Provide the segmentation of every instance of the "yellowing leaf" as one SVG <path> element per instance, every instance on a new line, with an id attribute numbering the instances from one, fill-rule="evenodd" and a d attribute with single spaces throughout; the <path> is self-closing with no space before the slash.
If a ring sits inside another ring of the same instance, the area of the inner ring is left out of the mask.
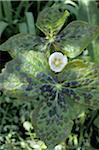
<path id="1" fill-rule="evenodd" d="M 47 60 L 44 53 L 40 52 L 30 51 L 26 51 L 22 54 L 19 54 L 15 59 L 7 63 L 6 68 L 3 70 L 1 75 L 0 76 L 0 89 L 4 90 L 5 93 L 13 97 L 31 97 L 36 94 L 36 89 L 39 92 L 40 81 L 37 79 L 36 78 L 37 74 L 44 72 L 47 73 L 48 71 L 48 67 Z"/>
<path id="2" fill-rule="evenodd" d="M 73 58 L 81 54 L 81 53 L 92 41 L 93 40 L 98 36 L 99 36 L 99 28 L 95 26 L 92 26 L 87 23 L 83 21 L 74 21 L 72 22 L 64 28 L 62 32 L 57 36 L 56 41 L 54 44 L 54 45 L 56 49 L 56 50 L 61 51 L 68 56 L 68 57 Z"/>
<path id="3" fill-rule="evenodd" d="M 63 9 L 62 9 L 60 5 L 54 5 L 51 7 L 47 7 L 40 12 L 37 20 L 37 24 L 36 24 L 39 29 L 43 32 L 44 32 L 47 37 L 52 37 L 57 34 L 63 25 L 69 15 L 69 12 Z"/>
<path id="4" fill-rule="evenodd" d="M 44 39 L 37 36 L 32 35 L 34 34 L 29 34 L 21 33 L 16 35 L 15 35 L 8 39 L 7 41 L 0 45 L 0 50 L 4 51 L 8 51 L 12 57 L 14 57 L 19 53 L 24 53 L 24 51 L 34 50 L 37 51 L 44 51 L 46 48 L 46 41 Z"/>

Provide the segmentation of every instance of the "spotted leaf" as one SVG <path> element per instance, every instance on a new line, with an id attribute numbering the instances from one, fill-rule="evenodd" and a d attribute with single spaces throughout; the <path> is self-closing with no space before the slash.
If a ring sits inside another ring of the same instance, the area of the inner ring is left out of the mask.
<path id="1" fill-rule="evenodd" d="M 41 81 L 37 79 L 36 78 L 37 74 L 44 72 L 47 73 L 48 71 L 48 67 L 47 60 L 44 53 L 32 51 L 33 50 L 29 51 L 25 51 L 24 53 L 18 54 L 16 58 L 11 61 L 7 63 L 6 68 L 3 70 L 1 75 L 0 76 L 0 89 L 2 89 L 6 94 L 11 96 L 14 97 L 32 97 L 32 99 L 36 92 L 38 96 L 39 91 L 39 87 L 41 83 Z"/>
<path id="2" fill-rule="evenodd" d="M 71 62 L 65 67 L 65 68 L 63 72 L 59 74 L 59 79 L 63 84 L 64 92 L 66 92 L 69 97 L 76 102 L 87 106 L 87 107 L 99 108 L 99 70 L 99 66 L 94 64 L 94 63 L 85 62 L 80 60 L 75 60 Z"/>
<path id="3" fill-rule="evenodd" d="M 5 51 L 7 51 L 12 55 L 10 56 L 14 57 L 18 54 L 16 53 L 23 53 L 25 51 L 34 50 L 39 51 L 43 51 L 45 50 L 47 45 L 46 41 L 42 38 L 37 36 L 37 37 L 32 34 L 25 34 L 22 33 L 15 35 L 10 38 L 4 43 L 0 45 L 0 50 Z"/>
<path id="4" fill-rule="evenodd" d="M 60 6 L 55 4 L 56 5 L 54 5 L 51 7 L 47 7 L 40 12 L 38 16 L 37 23 L 38 24 L 36 24 L 39 29 L 43 32 L 44 32 L 47 37 L 52 37 L 57 34 L 63 25 L 69 15 L 69 12 L 63 9 L 62 10 L 62 6 L 60 9 Z"/>
<path id="5" fill-rule="evenodd" d="M 46 85 L 42 87 L 43 92 L 42 93 L 43 98 L 44 96 L 44 101 L 39 106 L 37 109 L 35 109 L 32 116 L 33 124 L 35 131 L 40 139 L 44 141 L 50 150 L 51 149 L 52 149 L 58 144 L 66 139 L 70 133 L 73 125 L 72 119 L 76 118 L 80 112 L 81 112 L 85 109 L 81 106 L 71 102 L 69 96 L 62 92 L 62 90 L 58 91 L 57 88 L 52 88 L 54 87 L 50 85 Z"/>
<path id="6" fill-rule="evenodd" d="M 54 44 L 55 48 L 60 51 L 61 51 L 68 56 L 68 57 L 73 58 L 79 55 L 92 41 L 93 40 L 98 36 L 99 36 L 99 28 L 95 26 L 92 26 L 87 23 L 83 21 L 74 21 L 72 22 L 63 29 L 61 33 L 57 36 L 56 41 Z"/>

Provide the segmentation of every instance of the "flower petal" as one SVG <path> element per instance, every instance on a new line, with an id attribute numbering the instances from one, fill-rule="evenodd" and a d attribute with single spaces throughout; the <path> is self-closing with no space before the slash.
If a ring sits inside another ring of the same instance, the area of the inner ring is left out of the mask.
<path id="1" fill-rule="evenodd" d="M 64 68 L 66 66 L 67 62 L 68 61 L 66 56 L 59 52 L 55 52 L 51 54 L 49 58 L 49 65 L 52 71 L 57 72 L 61 72 Z"/>

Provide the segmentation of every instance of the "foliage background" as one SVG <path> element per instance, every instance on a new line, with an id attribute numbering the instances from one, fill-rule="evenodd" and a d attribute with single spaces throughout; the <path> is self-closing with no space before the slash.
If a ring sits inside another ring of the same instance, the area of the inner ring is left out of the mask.
<path id="1" fill-rule="evenodd" d="M 68 20 L 67 24 L 74 20 L 83 20 L 87 21 L 91 24 L 99 25 L 99 1 L 83 0 L 77 0 L 43 1 L 12 1 L 0 1 L 0 44 L 7 40 L 10 37 L 18 33 L 33 33 L 34 35 L 39 34 L 42 36 L 44 36 L 36 27 L 35 25 L 39 12 L 47 6 L 50 6 L 55 3 L 62 3 L 71 14 Z M 6 96 L 0 90 L 0 150 L 33 150 L 31 149 L 39 150 L 47 149 L 44 143 L 37 138 L 33 128 L 30 116 L 32 112 L 33 108 L 33 101 L 26 102 L 22 101 L 20 102 L 10 98 Z M 99 110 L 95 110 L 93 111 L 89 109 L 87 112 L 83 112 L 74 122 L 74 126 L 70 135 L 66 141 L 58 146 L 56 149 L 71 150 L 94 150 L 99 149 Z M 88 48 L 88 55 L 90 55 L 91 60 L 99 64 L 99 55 L 98 48 L 99 50 L 98 38 L 96 42 L 95 40 Z M 4 67 L 5 63 L 12 59 L 10 55 L 6 52 L 0 52 L 0 71 Z"/>

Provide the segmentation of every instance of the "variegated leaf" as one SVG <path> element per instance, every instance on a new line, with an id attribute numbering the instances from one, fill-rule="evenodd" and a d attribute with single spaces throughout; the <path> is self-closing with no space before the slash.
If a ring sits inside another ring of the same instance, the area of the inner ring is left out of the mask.
<path id="1" fill-rule="evenodd" d="M 35 50 L 36 51 L 44 51 L 46 48 L 47 44 L 45 40 L 45 39 L 42 38 L 37 36 L 37 37 L 32 34 L 29 34 L 22 33 L 15 35 L 8 39 L 7 41 L 0 45 L 0 50 L 4 51 L 8 51 L 12 57 L 14 57 L 18 54 L 16 53 L 23 53 L 25 51 Z"/>
<path id="2" fill-rule="evenodd" d="M 99 108 L 99 71 L 98 66 L 92 63 L 81 61 L 83 60 L 76 60 L 69 62 L 62 72 L 57 74 L 51 72 L 48 65 L 48 61 L 45 54 L 40 52 L 31 51 L 27 52 L 27 51 L 22 54 L 20 54 L 13 60 L 7 64 L 6 69 L 2 73 L 0 77 L 0 85 L 4 91 L 6 93 L 11 96 L 15 97 L 19 97 L 23 98 L 28 99 L 32 98 L 36 106 L 33 115 L 33 124 L 36 132 L 39 137 L 45 142 L 49 149 L 51 149 L 57 144 L 64 140 L 69 134 L 72 128 L 73 123 L 72 120 L 76 118 L 79 114 L 87 108 Z"/>
<path id="3" fill-rule="evenodd" d="M 99 65 L 95 65 L 94 63 L 85 62 L 81 60 L 74 60 L 68 64 L 63 72 L 59 74 L 59 79 L 63 84 L 64 90 L 63 90 L 72 100 L 76 102 L 84 105 L 90 108 L 99 108 Z"/>
<path id="4" fill-rule="evenodd" d="M 4 90 L 4 93 L 13 97 L 29 97 L 34 98 L 32 97 L 36 94 L 37 96 L 39 92 L 39 86 L 41 86 L 41 81 L 37 79 L 36 78 L 37 74 L 44 72 L 47 73 L 48 71 L 48 66 L 49 68 L 45 54 L 40 52 L 32 51 L 25 51 L 24 53 L 20 54 L 18 54 L 16 58 L 13 60 L 7 63 L 6 68 L 3 70 L 1 75 L 0 76 L 0 89 Z"/>
<path id="5" fill-rule="evenodd" d="M 98 36 L 99 36 L 99 28 L 95 26 L 92 26 L 87 23 L 83 21 L 74 21 L 72 22 L 64 28 L 62 32 L 57 36 L 56 41 L 54 44 L 55 48 L 59 51 L 61 51 L 68 56 L 68 57 L 73 58 L 79 55 L 92 41 L 93 40 Z"/>
<path id="6" fill-rule="evenodd" d="M 48 149 L 52 149 L 58 144 L 66 139 L 69 135 L 71 131 L 73 124 L 72 119 L 76 118 L 78 115 L 79 114 L 84 111 L 85 108 L 82 106 L 78 105 L 75 103 L 71 102 L 71 99 L 66 94 L 61 91 L 63 90 L 58 91 L 58 89 L 54 87 L 54 89 L 52 85 L 44 85 L 42 88 L 42 95 L 44 98 L 43 102 L 41 103 L 37 109 L 35 109 L 32 116 L 33 124 L 35 131 L 36 132 L 38 137 L 45 142 L 48 147 Z"/>
<path id="7" fill-rule="evenodd" d="M 87 108 L 92 108 L 94 109 L 99 108 L 99 73 L 98 66 L 92 63 L 81 61 L 83 60 L 75 60 L 71 62 L 65 67 L 65 68 L 63 72 L 60 73 L 53 77 L 53 82 L 47 83 L 43 85 L 40 89 L 42 94 L 42 104 L 41 102 L 39 106 L 38 104 L 38 108 L 34 110 L 32 118 L 33 120 L 33 124 L 36 132 L 39 138 L 40 137 L 45 142 L 49 149 L 53 149 L 54 146 L 61 142 L 65 140 L 65 139 L 69 134 L 72 128 L 73 123 L 72 120 L 74 119 Z"/>
<path id="8" fill-rule="evenodd" d="M 57 4 L 53 5 L 52 7 L 47 7 L 40 12 L 38 16 L 37 23 L 38 24 L 36 24 L 39 29 L 43 32 L 44 32 L 46 36 L 50 38 L 56 35 L 59 31 L 63 25 L 69 15 L 69 12 L 63 9 L 62 8 L 60 5 L 55 5 Z"/>

